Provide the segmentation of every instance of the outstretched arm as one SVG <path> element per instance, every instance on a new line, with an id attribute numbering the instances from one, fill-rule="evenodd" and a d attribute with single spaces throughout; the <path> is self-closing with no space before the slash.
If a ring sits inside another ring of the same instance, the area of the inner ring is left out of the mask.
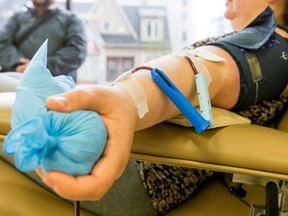
<path id="1" fill-rule="evenodd" d="M 49 172 L 44 174 L 38 169 L 38 173 L 42 178 L 45 183 L 52 187 L 54 191 L 64 198 L 79 200 L 97 200 L 101 198 L 113 184 L 116 179 L 120 177 L 125 168 L 129 158 L 134 131 L 149 127 L 179 114 L 179 110 L 174 105 L 152 80 L 149 71 L 142 70 L 133 75 L 144 89 L 147 100 L 149 111 L 142 119 L 139 119 L 136 107 L 129 94 L 122 87 L 117 85 L 111 86 L 94 86 L 78 88 L 70 92 L 60 95 L 50 97 L 47 101 L 47 107 L 52 110 L 67 112 L 84 109 L 96 111 L 100 114 L 104 121 L 108 131 L 108 140 L 102 158 L 95 165 L 90 175 L 78 177 L 74 177 L 58 172 Z M 180 55 L 169 55 L 146 63 L 151 67 L 156 67 L 162 70 L 191 102 L 197 107 L 198 101 L 195 87 L 194 74 L 190 65 L 186 59 Z M 213 102 L 213 98 L 217 98 L 222 91 L 229 85 L 225 84 L 226 77 L 230 77 L 233 73 L 231 73 L 231 68 L 236 67 L 227 54 L 219 50 L 218 54 L 225 58 L 228 57 L 227 61 L 218 63 L 210 63 L 203 60 L 207 67 L 211 72 L 212 81 L 209 87 L 210 94 Z M 219 99 L 214 101 L 219 104 Z"/>

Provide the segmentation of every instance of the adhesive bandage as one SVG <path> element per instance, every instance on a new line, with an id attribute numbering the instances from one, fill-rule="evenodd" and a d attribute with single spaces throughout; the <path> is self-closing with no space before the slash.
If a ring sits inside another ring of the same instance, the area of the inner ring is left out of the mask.
<path id="1" fill-rule="evenodd" d="M 149 112 L 148 103 L 147 105 L 147 100 L 144 89 L 143 88 L 136 78 L 130 76 L 133 74 L 133 70 L 126 72 L 119 76 L 112 84 L 112 85 L 116 85 L 120 86 L 129 94 L 135 105 L 138 111 L 138 115 L 140 119 L 143 118 L 146 113 Z"/>
<path id="2" fill-rule="evenodd" d="M 225 61 L 225 59 L 219 56 L 214 53 L 204 50 L 196 49 L 192 49 L 194 50 L 186 50 L 184 51 L 184 55 L 190 59 L 194 64 L 199 74 L 202 73 L 204 74 L 207 80 L 208 87 L 212 79 L 210 73 L 206 66 L 198 59 L 201 58 L 208 61 L 216 62 L 220 62 Z"/>
<path id="3" fill-rule="evenodd" d="M 206 60 L 214 62 L 221 62 L 227 60 L 214 53 L 206 50 L 200 49 L 196 49 L 198 48 L 191 50 L 187 50 L 186 52 L 187 54 L 191 54 L 199 57 Z"/>

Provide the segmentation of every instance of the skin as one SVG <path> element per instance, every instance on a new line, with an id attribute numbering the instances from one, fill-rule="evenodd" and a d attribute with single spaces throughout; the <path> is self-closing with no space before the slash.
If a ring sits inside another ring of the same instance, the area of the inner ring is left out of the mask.
<path id="1" fill-rule="evenodd" d="M 36 10 L 38 15 L 42 15 L 51 5 L 55 3 L 55 0 L 32 0 L 34 6 Z"/>
<path id="2" fill-rule="evenodd" d="M 53 4 L 55 3 L 55 0 L 32 0 L 34 6 L 36 11 L 39 16 L 43 15 L 46 10 Z M 24 73 L 24 72 L 30 61 L 30 59 L 25 58 L 21 58 L 19 61 L 19 67 L 18 65 L 15 69 L 15 71 L 20 73 Z"/>
<path id="3" fill-rule="evenodd" d="M 231 21 L 232 28 L 237 31 L 242 29 L 245 27 L 261 13 L 268 5 L 268 1 L 266 0 L 250 1 L 252 0 L 226 0 L 226 10 L 224 13 L 225 18 L 226 18 Z"/>
<path id="4" fill-rule="evenodd" d="M 287 7 L 287 0 L 270 0 L 268 1 L 270 6 L 274 12 L 277 23 L 281 25 L 285 26 L 285 23 L 283 15 L 288 8 Z"/>
<path id="5" fill-rule="evenodd" d="M 149 110 L 143 118 L 139 119 L 137 110 L 132 100 L 129 95 L 120 85 L 108 86 L 102 86 L 98 85 L 92 86 L 79 87 L 67 93 L 50 97 L 47 100 L 47 108 L 53 110 L 63 112 L 71 112 L 77 110 L 90 110 L 98 112 L 104 121 L 108 131 L 108 137 L 105 150 L 102 157 L 95 165 L 90 175 L 78 177 L 73 177 L 61 172 L 51 171 L 44 174 L 40 167 L 37 172 L 44 182 L 63 198 L 75 200 L 100 200 L 113 184 L 117 178 L 121 176 L 128 162 L 134 131 L 140 130 L 149 127 L 172 117 L 181 114 L 175 106 L 161 91 L 151 78 L 149 71 L 138 71 L 134 76 L 142 86 L 146 94 Z M 213 52 L 227 60 L 225 62 L 213 63 L 201 59 L 211 73 L 212 81 L 209 86 L 209 92 L 212 105 L 228 109 L 232 107 L 237 101 L 239 94 L 239 73 L 235 63 L 231 57 L 224 51 L 219 48 L 210 46 L 200 48 Z M 165 73 L 187 98 L 192 102 L 194 106 L 198 106 L 198 99 L 195 86 L 195 82 L 192 69 L 187 60 L 182 55 L 169 55 L 147 62 L 147 66 L 161 68 Z M 230 17 L 232 17 L 232 6 L 237 0 L 235 2 L 227 1 L 227 13 L 231 8 Z M 248 0 L 241 0 L 247 5 Z M 240 20 L 234 17 L 233 20 Z"/>
<path id="6" fill-rule="evenodd" d="M 237 31 L 242 29 L 246 27 L 249 23 L 257 17 L 260 12 L 264 10 L 269 5 L 274 12 L 275 18 L 278 24 L 285 26 L 284 18 L 283 15 L 287 9 L 287 0 L 261 0 L 257 1 L 243 0 L 226 0 L 226 9 L 224 13 L 224 17 L 231 21 L 231 25 L 233 29 Z"/>

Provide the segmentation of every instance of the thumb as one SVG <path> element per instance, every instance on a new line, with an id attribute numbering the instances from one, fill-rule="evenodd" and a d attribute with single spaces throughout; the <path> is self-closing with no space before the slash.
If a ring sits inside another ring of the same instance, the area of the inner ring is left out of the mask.
<path id="1" fill-rule="evenodd" d="M 67 99 L 65 95 L 55 95 L 48 97 L 46 102 L 47 108 L 55 111 L 68 111 L 69 109 L 69 105 Z"/>
<path id="2" fill-rule="evenodd" d="M 71 112 L 77 110 L 93 110 L 95 111 L 100 109 L 100 101 L 95 99 L 100 97 L 98 95 L 102 93 L 101 88 L 93 87 L 83 87 L 81 88 L 77 88 L 65 93 L 51 96 L 47 98 L 46 103 L 48 109 L 61 112 Z"/>

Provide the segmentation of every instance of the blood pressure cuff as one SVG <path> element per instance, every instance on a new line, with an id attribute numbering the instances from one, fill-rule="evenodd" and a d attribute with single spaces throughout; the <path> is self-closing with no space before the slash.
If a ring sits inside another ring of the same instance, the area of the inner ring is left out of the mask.
<path id="1" fill-rule="evenodd" d="M 287 85 L 288 79 L 288 45 L 286 40 L 282 37 L 274 32 L 275 23 L 273 14 L 270 8 L 267 8 L 264 12 L 257 17 L 246 29 L 217 41 L 208 44 L 210 45 L 217 46 L 223 49 L 229 53 L 235 61 L 238 67 L 240 75 L 240 84 L 241 86 L 239 98 L 232 111 L 239 111 L 251 105 L 254 105 L 264 100 L 268 100 L 278 97 L 283 92 Z"/>
<path id="2" fill-rule="evenodd" d="M 29 64 L 24 73 L 22 81 L 16 91 L 16 98 L 12 110 L 12 129 L 6 137 L 3 148 L 5 153 L 11 154 L 15 154 L 15 164 L 18 169 L 25 172 L 34 170 L 40 166 L 44 172 L 55 170 L 64 172 L 75 176 L 88 174 L 91 170 L 96 162 L 100 157 L 105 146 L 107 134 L 105 126 L 100 116 L 95 112 L 82 110 L 69 113 L 62 113 L 49 110 L 46 107 L 46 100 L 48 96 L 65 92 L 75 88 L 75 83 L 71 77 L 65 76 L 52 77 L 50 71 L 46 68 L 47 62 L 47 40 L 37 52 Z"/>

